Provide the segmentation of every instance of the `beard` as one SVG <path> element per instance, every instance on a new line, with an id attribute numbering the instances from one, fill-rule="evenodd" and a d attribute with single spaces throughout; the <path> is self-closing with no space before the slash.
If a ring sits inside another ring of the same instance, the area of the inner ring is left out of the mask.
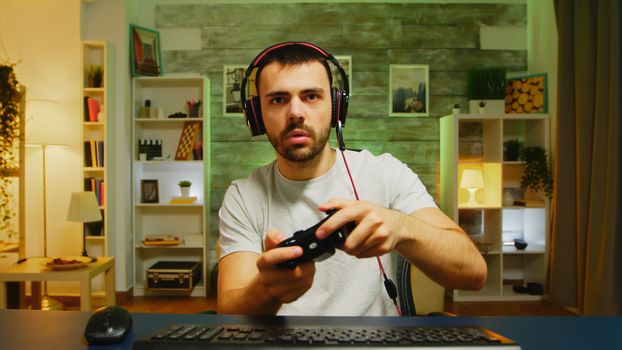
<path id="1" fill-rule="evenodd" d="M 276 137 L 268 133 L 267 136 L 276 151 L 284 158 L 292 162 L 302 163 L 314 159 L 323 149 L 327 143 L 330 131 L 330 126 L 323 129 L 318 133 L 310 127 L 301 123 L 294 123 L 292 122 L 280 133 Z M 282 141 L 286 139 L 288 133 L 296 129 L 300 129 L 306 132 L 312 141 L 311 145 L 295 145 L 288 147 L 284 147 Z"/>

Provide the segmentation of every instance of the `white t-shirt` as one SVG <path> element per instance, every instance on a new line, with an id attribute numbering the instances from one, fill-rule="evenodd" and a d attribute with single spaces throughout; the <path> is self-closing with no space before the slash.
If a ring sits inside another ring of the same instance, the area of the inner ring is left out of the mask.
<path id="1" fill-rule="evenodd" d="M 262 254 L 265 235 L 271 229 L 278 229 L 288 238 L 296 231 L 309 228 L 326 216 L 317 207 L 333 198 L 356 199 L 341 154 L 337 151 L 336 162 L 325 175 L 306 181 L 296 181 L 285 178 L 278 169 L 276 161 L 257 169 L 247 178 L 233 181 L 226 193 L 220 211 L 220 258 L 235 252 L 244 251 Z M 277 314 L 281 315 L 368 316 L 397 315 L 395 307 L 385 292 L 381 273 L 375 258 L 358 259 L 339 250 L 333 256 L 315 264 L 316 270 L 313 285 L 304 295 L 294 302 L 283 305 Z M 368 201 L 409 214 L 421 208 L 437 206 L 416 174 L 405 165 L 388 153 L 377 157 L 365 150 L 360 152 L 346 151 L 345 156 L 360 199 Z M 393 260 L 388 253 L 381 258 L 388 276 L 394 276 Z"/>

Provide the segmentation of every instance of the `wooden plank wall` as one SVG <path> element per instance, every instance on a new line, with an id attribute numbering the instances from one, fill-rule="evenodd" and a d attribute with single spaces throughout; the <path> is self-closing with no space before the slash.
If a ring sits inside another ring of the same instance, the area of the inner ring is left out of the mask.
<path id="1" fill-rule="evenodd" d="M 348 119 L 344 134 L 348 147 L 368 149 L 374 153 L 390 152 L 407 164 L 417 173 L 435 199 L 439 197 L 439 128 L 438 117 L 450 113 L 452 105 L 459 103 L 466 111 L 466 71 L 478 67 L 506 67 L 511 71 L 525 71 L 527 64 L 527 51 L 480 50 L 479 31 L 480 25 L 526 26 L 526 5 L 451 4 L 305 3 L 280 5 L 246 4 L 156 5 L 156 28 L 201 27 L 202 45 L 201 50 L 175 50 L 163 52 L 163 68 L 166 73 L 199 72 L 211 79 L 211 213 L 211 232 L 214 239 L 218 234 L 218 209 L 225 191 L 231 180 L 247 176 L 253 169 L 274 160 L 273 149 L 265 137 L 251 138 L 242 117 L 224 117 L 222 105 L 223 64 L 247 65 L 263 49 L 274 43 L 293 40 L 313 42 L 335 55 L 352 55 L 353 88 Z M 388 116 L 389 64 L 428 64 L 430 71 L 430 117 L 408 118 Z"/>

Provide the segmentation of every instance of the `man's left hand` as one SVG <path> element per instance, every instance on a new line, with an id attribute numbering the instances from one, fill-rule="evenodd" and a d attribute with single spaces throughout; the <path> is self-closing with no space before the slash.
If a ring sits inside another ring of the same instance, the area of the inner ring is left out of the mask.
<path id="1" fill-rule="evenodd" d="M 323 211 L 333 208 L 338 211 L 320 226 L 316 232 L 317 239 L 324 239 L 339 228 L 350 222 L 356 222 L 356 227 L 349 235 L 343 245 L 339 248 L 349 254 L 359 258 L 363 258 L 383 255 L 393 250 L 402 238 L 401 222 L 405 215 L 397 211 L 388 209 L 367 201 L 361 201 L 334 199 L 318 207 Z"/>

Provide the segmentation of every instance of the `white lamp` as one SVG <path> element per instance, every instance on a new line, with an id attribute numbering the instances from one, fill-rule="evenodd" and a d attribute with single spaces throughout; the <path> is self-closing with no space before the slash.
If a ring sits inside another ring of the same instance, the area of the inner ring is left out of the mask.
<path id="1" fill-rule="evenodd" d="M 42 166 L 41 170 L 43 217 L 42 229 L 43 233 L 43 256 L 48 257 L 47 245 L 48 241 L 47 206 L 47 183 L 46 151 L 50 148 L 67 148 L 67 134 L 61 129 L 62 125 L 56 117 L 59 114 L 57 110 L 59 101 L 51 99 L 39 99 L 35 98 L 26 100 L 26 106 L 31 116 L 26 122 L 26 132 L 25 139 L 26 147 L 34 147 L 41 148 L 42 152 L 41 154 Z M 48 296 L 47 282 L 44 282 L 44 290 L 41 305 L 42 310 L 55 310 L 64 308 L 63 304 Z"/>
<path id="2" fill-rule="evenodd" d="M 460 187 L 468 190 L 469 194 L 469 200 L 465 204 L 468 206 L 478 206 L 479 204 L 475 197 L 475 192 L 479 189 L 484 188 L 484 184 L 483 175 L 481 169 L 465 169 L 462 173 Z"/>
<path id="3" fill-rule="evenodd" d="M 95 193 L 91 191 L 85 191 L 81 192 L 73 192 L 71 198 L 67 218 L 67 220 L 71 221 L 84 223 L 100 221 L 102 217 L 97 199 Z M 85 230 L 83 230 L 83 247 L 82 256 L 88 257 L 85 240 L 86 234 Z M 97 258 L 91 258 L 93 261 Z"/>

